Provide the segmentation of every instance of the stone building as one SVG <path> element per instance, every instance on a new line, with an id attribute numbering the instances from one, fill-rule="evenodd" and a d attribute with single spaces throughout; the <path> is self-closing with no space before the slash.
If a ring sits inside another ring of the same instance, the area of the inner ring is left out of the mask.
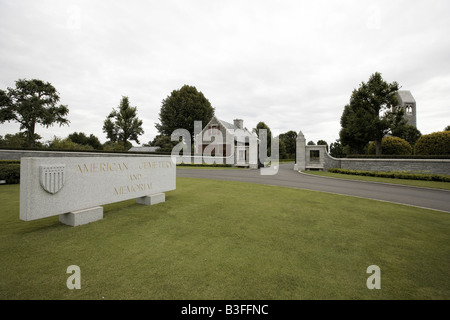
<path id="1" fill-rule="evenodd" d="M 403 90 L 399 90 L 397 94 L 399 105 L 404 109 L 405 113 L 404 117 L 407 121 L 407 124 L 411 125 L 417 128 L 417 113 L 416 102 L 410 91 Z"/>
<path id="2" fill-rule="evenodd" d="M 253 168 L 258 168 L 258 140 L 256 135 L 243 126 L 243 119 L 234 119 L 233 124 L 219 119 L 214 115 L 209 122 L 205 125 L 200 134 L 196 135 L 196 142 L 197 140 L 195 154 L 202 154 L 204 158 L 209 155 L 218 158 L 223 157 L 224 163 L 231 164 L 235 166 L 239 166 Z"/>

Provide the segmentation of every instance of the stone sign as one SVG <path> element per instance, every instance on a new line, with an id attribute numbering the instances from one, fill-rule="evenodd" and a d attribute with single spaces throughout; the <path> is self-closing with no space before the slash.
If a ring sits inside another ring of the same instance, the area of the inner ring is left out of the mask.
<path id="1" fill-rule="evenodd" d="M 20 219 L 27 221 L 53 216 L 60 215 L 60 221 L 73 226 L 92 222 L 103 218 L 103 208 L 98 206 L 136 198 L 138 203 L 149 205 L 165 201 L 164 192 L 176 189 L 176 166 L 170 157 L 66 157 L 44 158 L 21 158 L 20 187 Z"/>

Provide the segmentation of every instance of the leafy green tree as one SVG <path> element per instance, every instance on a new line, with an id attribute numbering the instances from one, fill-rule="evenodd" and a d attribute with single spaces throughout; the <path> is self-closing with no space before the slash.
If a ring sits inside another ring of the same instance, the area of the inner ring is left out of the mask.
<path id="1" fill-rule="evenodd" d="M 150 144 L 154 147 L 159 147 L 158 152 L 171 152 L 174 147 L 180 142 L 176 141 L 172 141 L 170 136 L 164 135 L 160 134 L 162 135 L 157 135 L 154 139 Z"/>
<path id="2" fill-rule="evenodd" d="M 24 132 L 19 132 L 15 134 L 6 134 L 4 138 L 0 135 L 0 145 L 1 147 L 14 148 L 24 148 L 28 147 L 27 138 Z"/>
<path id="3" fill-rule="evenodd" d="M 443 130 L 446 131 L 450 131 L 450 125 L 448 126 Z"/>
<path id="4" fill-rule="evenodd" d="M 267 156 L 270 157 L 271 155 L 271 149 L 272 133 L 268 125 L 261 121 L 255 126 L 257 127 L 252 130 L 257 135 L 259 139 L 262 139 L 262 132 L 259 130 L 266 130 L 266 138 Z"/>
<path id="5" fill-rule="evenodd" d="M 335 142 L 330 144 L 330 155 L 335 158 L 341 158 L 345 157 L 345 155 L 343 147 L 338 138 Z"/>
<path id="6" fill-rule="evenodd" d="M 345 154 L 363 154 L 364 150 L 367 145 L 369 141 L 368 134 L 360 129 L 361 116 L 359 120 L 355 113 L 350 106 L 351 105 L 346 105 L 340 120 L 341 125 L 341 129 L 339 133 L 340 138 L 339 141 L 341 142 L 343 150 Z"/>
<path id="7" fill-rule="evenodd" d="M 112 142 L 119 142 L 123 143 L 124 148 L 129 149 L 131 146 L 130 140 L 139 143 L 138 137 L 144 133 L 142 126 L 143 122 L 137 116 L 137 107 L 130 107 L 128 96 L 123 96 L 120 102 L 118 109 L 119 110 L 113 109 L 104 122 L 103 131 L 107 134 L 107 138 Z"/>
<path id="8" fill-rule="evenodd" d="M 71 141 L 80 145 L 84 145 L 91 146 L 93 149 L 98 150 L 102 150 L 102 145 L 98 138 L 94 135 L 90 133 L 89 138 L 85 133 L 81 132 L 75 132 L 71 134 L 70 133 L 68 137 Z"/>
<path id="9" fill-rule="evenodd" d="M 57 105 L 60 99 L 59 94 L 53 86 L 48 82 L 36 79 L 28 80 L 24 79 L 20 79 L 15 82 L 16 88 L 7 88 L 8 91 L 0 90 L 0 123 L 7 121 L 17 121 L 20 125 L 20 130 L 24 130 L 27 137 L 27 143 L 30 148 L 35 146 L 37 137 L 35 131 L 36 123 L 48 127 L 57 122 L 60 126 L 69 124 L 69 120 L 65 117 L 70 113 L 68 107 L 64 105 Z"/>
<path id="10" fill-rule="evenodd" d="M 296 148 L 296 144 L 297 134 L 296 132 L 291 130 L 285 133 L 279 135 L 280 144 L 279 149 L 280 147 L 280 154 L 282 154 L 282 142 L 285 146 L 285 151 L 287 155 L 287 157 L 291 158 L 295 158 Z"/>
<path id="11" fill-rule="evenodd" d="M 291 156 L 287 153 L 286 149 L 286 145 L 282 139 L 281 141 L 280 134 L 279 139 L 279 158 L 282 159 L 287 159 Z"/>
<path id="12" fill-rule="evenodd" d="M 328 148 L 328 143 L 326 141 L 322 140 L 318 140 L 317 145 L 324 145 L 326 146 L 326 150 L 328 153 L 329 146 Z"/>
<path id="13" fill-rule="evenodd" d="M 317 144 L 315 142 L 311 140 L 312 141 L 308 141 L 307 145 L 314 146 Z"/>
<path id="14" fill-rule="evenodd" d="M 414 126 L 406 124 L 393 129 L 392 131 L 392 135 L 398 137 L 407 141 L 413 147 L 417 141 L 422 135 L 420 131 Z"/>
<path id="15" fill-rule="evenodd" d="M 193 86 L 185 85 L 178 90 L 173 90 L 167 98 L 163 100 L 159 115 L 159 121 L 161 122 L 154 125 L 160 134 L 170 137 L 173 132 L 177 129 L 187 129 L 191 135 L 191 141 L 193 141 L 194 135 L 194 121 L 201 121 L 204 126 L 214 115 L 215 110 L 211 105 L 207 98 Z"/>
<path id="16" fill-rule="evenodd" d="M 64 138 L 64 139 L 55 136 L 52 140 L 48 142 L 48 146 L 50 149 L 61 150 L 93 150 L 93 147 L 88 145 L 79 144 L 74 142 L 69 138 Z"/>
<path id="17" fill-rule="evenodd" d="M 351 96 L 349 105 L 344 108 L 343 117 L 341 117 L 341 123 L 342 127 L 340 137 L 343 144 L 353 144 L 356 142 L 355 146 L 360 148 L 360 143 L 372 141 L 376 141 L 376 154 L 380 155 L 382 151 L 382 139 L 386 134 L 391 133 L 392 129 L 405 124 L 403 109 L 398 104 L 397 93 L 399 89 L 398 82 L 388 83 L 383 80 L 381 73 L 376 72 L 372 74 L 367 83 L 362 82 L 358 89 L 354 90 Z"/>

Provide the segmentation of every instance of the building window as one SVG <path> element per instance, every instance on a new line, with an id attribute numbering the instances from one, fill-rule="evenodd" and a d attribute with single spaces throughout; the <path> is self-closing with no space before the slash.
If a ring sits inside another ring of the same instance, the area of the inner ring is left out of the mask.
<path id="1" fill-rule="evenodd" d="M 320 160 L 320 150 L 310 150 L 310 160 L 312 161 L 317 160 L 315 161 Z"/>
<path id="2" fill-rule="evenodd" d="M 412 114 L 413 112 L 413 106 L 410 104 L 406 104 L 405 107 L 405 113 L 408 114 Z"/>

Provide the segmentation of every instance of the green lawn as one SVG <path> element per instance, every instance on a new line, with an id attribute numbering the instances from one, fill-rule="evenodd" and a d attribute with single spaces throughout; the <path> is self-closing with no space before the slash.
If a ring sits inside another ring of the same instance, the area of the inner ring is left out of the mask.
<path id="1" fill-rule="evenodd" d="M 130 201 L 105 206 L 104 219 L 84 226 L 71 227 L 60 224 L 57 217 L 27 222 L 19 220 L 19 185 L 0 186 L 0 273 L 0 299 L 303 299 L 450 299 L 450 215 L 446 213 L 376 201 L 309 191 L 244 183 L 184 178 L 177 178 L 177 190 L 166 193 L 166 202 L 151 207 L 138 205 Z M 366 288 L 367 268 L 371 265 L 378 265 L 381 270 L 381 290 L 370 290 Z M 68 290 L 66 268 L 71 265 L 78 265 L 81 270 L 81 290 Z"/>
<path id="2" fill-rule="evenodd" d="M 354 175 L 335 173 L 324 171 L 305 171 L 302 173 L 315 175 L 320 176 L 336 178 L 353 180 L 364 181 L 376 182 L 405 185 L 427 188 L 434 188 L 441 189 L 450 190 L 450 183 L 448 182 L 429 181 L 421 180 L 397 179 L 393 178 L 375 177 Z"/>

